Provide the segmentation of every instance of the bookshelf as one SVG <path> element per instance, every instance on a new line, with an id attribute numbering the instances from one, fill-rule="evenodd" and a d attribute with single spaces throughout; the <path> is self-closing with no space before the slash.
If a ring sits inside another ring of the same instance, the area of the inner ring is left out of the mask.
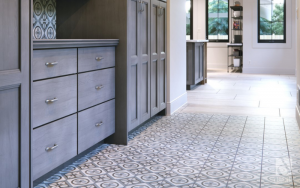
<path id="1" fill-rule="evenodd" d="M 243 29 L 242 25 L 243 17 L 243 7 L 241 6 L 230 6 L 231 15 L 229 23 L 231 24 L 231 32 L 230 43 L 227 44 L 227 52 L 228 56 L 227 61 L 227 72 L 242 72 L 243 66 L 243 41 L 242 43 L 243 37 Z M 237 61 L 236 62 L 240 61 L 239 65 L 238 65 L 233 62 Z M 234 13 L 237 12 L 237 14 Z"/>

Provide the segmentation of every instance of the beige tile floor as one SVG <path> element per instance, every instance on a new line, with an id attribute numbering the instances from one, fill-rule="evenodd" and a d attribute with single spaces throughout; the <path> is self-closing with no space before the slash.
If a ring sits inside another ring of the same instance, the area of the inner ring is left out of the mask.
<path id="1" fill-rule="evenodd" d="M 200 85 L 188 92 L 188 104 L 179 110 L 182 112 L 193 112 L 235 115 L 260 116 L 289 117 L 295 117 L 296 93 L 297 95 L 296 78 L 294 75 L 270 75 L 248 74 L 235 73 L 217 72 L 208 72 L 208 83 L 205 85 Z"/>

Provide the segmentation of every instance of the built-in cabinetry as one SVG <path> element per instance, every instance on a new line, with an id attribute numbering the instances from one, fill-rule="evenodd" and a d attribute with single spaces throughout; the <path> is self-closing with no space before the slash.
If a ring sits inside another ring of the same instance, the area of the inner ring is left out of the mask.
<path id="1" fill-rule="evenodd" d="M 187 88 L 188 90 L 192 89 L 195 85 L 201 82 L 204 84 L 207 83 L 207 44 L 208 40 L 188 40 L 187 43 L 187 52 L 186 50 L 187 56 L 187 62 L 186 60 L 187 66 Z"/>
<path id="2" fill-rule="evenodd" d="M 21 187 L 23 188 L 30 187 L 30 121 L 29 117 L 30 109 L 29 103 L 30 85 L 29 65 L 30 59 L 30 51 L 31 47 L 30 40 L 31 30 L 30 23 L 30 1 L 26 0 L 1 0 L 0 5 L 0 91 L 0 188 L 16 188 Z"/>
<path id="3" fill-rule="evenodd" d="M 116 38 L 120 39 L 120 43 L 116 49 L 116 132 L 109 140 L 115 144 L 127 144 L 128 140 L 128 133 L 166 108 L 167 42 L 167 8 L 165 2 L 154 0 L 121 0 L 117 1 L 97 0 L 59 0 L 57 3 L 57 39 L 79 39 L 104 38 L 102 39 Z"/>
<path id="4" fill-rule="evenodd" d="M 33 43 L 32 68 L 32 128 L 32 169 L 33 181 L 50 171 L 108 137 L 115 132 L 115 47 L 118 43 L 118 40 L 35 40 Z"/>

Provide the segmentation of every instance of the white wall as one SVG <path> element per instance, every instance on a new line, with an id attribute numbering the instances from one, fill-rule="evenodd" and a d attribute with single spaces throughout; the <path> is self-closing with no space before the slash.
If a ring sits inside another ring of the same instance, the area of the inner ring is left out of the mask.
<path id="1" fill-rule="evenodd" d="M 258 35 L 257 30 L 257 1 L 244 1 L 244 67 L 244 73 L 255 73 L 278 74 L 295 74 L 296 60 L 296 46 L 297 42 L 296 37 L 296 2 L 293 0 L 286 0 L 286 43 L 274 44 L 258 43 L 257 40 Z"/>
<path id="2" fill-rule="evenodd" d="M 168 28 L 168 63 L 167 70 L 168 74 L 167 85 L 167 114 L 169 115 L 173 113 L 177 110 L 187 102 L 186 83 L 186 25 L 185 0 L 169 0 L 167 4 L 168 8 Z"/>
<path id="3" fill-rule="evenodd" d="M 249 0 L 241 1 L 244 9 L 243 14 L 244 17 L 243 22 L 243 40 L 244 46 L 243 50 L 244 55 L 243 59 L 244 63 L 243 73 L 281 74 L 295 74 L 296 58 L 296 18 L 295 8 L 297 3 L 293 0 L 287 0 L 287 44 L 262 44 L 257 43 L 257 0 Z M 227 69 L 227 50 L 226 43 L 208 43 L 208 69 Z M 206 27 L 205 23 L 206 21 L 205 4 L 206 0 L 194 0 L 194 39 L 202 39 L 206 37 Z M 230 5 L 234 5 L 234 0 L 230 0 Z"/>
<path id="4" fill-rule="evenodd" d="M 297 50 L 296 48 L 297 56 L 297 61 L 296 66 L 297 72 L 296 70 L 297 80 L 297 85 L 298 91 L 300 88 L 300 14 L 300 0 L 297 0 L 297 32 Z M 296 115 L 296 118 L 298 122 L 299 128 L 300 126 L 300 116 L 299 95 L 299 91 L 297 94 Z"/>

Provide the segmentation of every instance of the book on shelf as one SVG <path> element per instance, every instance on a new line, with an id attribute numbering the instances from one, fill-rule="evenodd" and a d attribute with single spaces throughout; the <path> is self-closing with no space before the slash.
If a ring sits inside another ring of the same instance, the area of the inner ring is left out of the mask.
<path id="1" fill-rule="evenodd" d="M 235 20 L 234 22 L 233 20 L 233 29 L 236 30 L 240 30 L 241 29 L 240 25 L 240 21 L 239 20 Z"/>

